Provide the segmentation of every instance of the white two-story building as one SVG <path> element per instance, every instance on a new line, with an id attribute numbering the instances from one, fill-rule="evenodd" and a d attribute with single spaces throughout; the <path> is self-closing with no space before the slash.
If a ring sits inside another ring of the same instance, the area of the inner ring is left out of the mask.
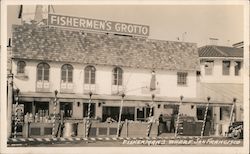
<path id="1" fill-rule="evenodd" d="M 210 96 L 212 100 L 216 101 L 221 102 L 221 106 L 216 106 L 211 109 L 211 115 L 213 115 L 215 123 L 220 124 L 225 126 L 224 131 L 227 131 L 227 126 L 230 122 L 230 120 L 235 121 L 243 121 L 243 47 L 228 46 L 208 45 L 199 48 L 199 52 L 201 72 L 199 79 L 201 81 L 197 83 L 197 89 L 199 98 L 200 97 Z M 232 105 L 223 106 L 224 103 L 230 103 L 231 101 Z M 234 111 L 231 116 L 232 106 Z M 235 103 L 232 103 L 235 97 Z M 236 44 L 242 44 L 241 42 Z"/>
<path id="2" fill-rule="evenodd" d="M 88 101 L 90 97 L 89 92 L 93 92 L 92 99 L 91 116 L 105 121 L 107 117 L 112 117 L 117 121 L 121 99 L 121 93 L 125 93 L 122 115 L 122 120 L 126 119 L 131 120 L 145 120 L 149 114 L 149 108 L 152 104 L 152 94 L 155 94 L 153 114 L 157 119 L 160 114 L 171 115 L 177 114 L 178 106 L 180 100 L 180 96 L 184 96 L 183 103 L 179 111 L 183 114 L 196 117 L 197 112 L 196 105 L 205 103 L 207 98 L 201 99 L 197 99 L 197 81 L 196 72 L 200 69 L 198 51 L 196 44 L 190 43 L 155 40 L 139 37 L 100 33 L 88 33 L 44 26 L 39 26 L 27 24 L 17 26 L 13 26 L 12 40 L 12 72 L 14 75 L 14 89 L 20 89 L 19 95 L 20 99 L 19 103 L 24 105 L 24 114 L 29 113 L 35 114 L 49 115 L 53 114 L 55 91 L 58 90 L 58 99 L 59 103 L 56 108 L 56 113 L 63 112 L 65 117 L 80 119 L 87 116 Z M 153 70 L 155 72 L 156 82 L 156 90 L 150 92 L 150 84 Z"/>

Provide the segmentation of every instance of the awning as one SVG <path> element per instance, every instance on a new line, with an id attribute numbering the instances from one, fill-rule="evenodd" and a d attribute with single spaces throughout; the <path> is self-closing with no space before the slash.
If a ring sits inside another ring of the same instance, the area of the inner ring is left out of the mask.
<path id="1" fill-rule="evenodd" d="M 236 103 L 238 104 L 242 104 L 243 102 L 243 84 L 236 84 L 224 83 L 226 84 L 218 83 L 201 83 L 199 84 L 198 85 L 197 91 L 198 93 L 198 97 L 202 99 L 206 99 L 209 96 L 211 98 L 211 102 L 217 102 L 232 103 L 234 98 L 236 98 Z"/>
<path id="2" fill-rule="evenodd" d="M 21 101 L 25 101 L 27 99 L 32 100 L 32 99 L 36 100 L 35 99 L 49 98 L 53 99 L 54 98 L 54 94 L 53 92 L 47 93 L 26 92 L 25 92 L 21 92 L 19 93 L 20 99 Z M 179 104 L 180 98 L 178 97 L 161 97 L 157 96 L 154 98 L 154 102 L 158 104 Z M 62 99 L 89 99 L 89 95 L 85 94 L 66 94 L 58 93 L 57 97 L 59 100 Z M 138 96 L 127 95 L 124 99 L 125 103 L 127 101 L 134 101 L 151 102 L 152 100 L 151 96 Z M 117 95 L 92 95 L 92 100 L 106 100 L 119 101 L 121 100 L 121 96 Z M 184 97 L 183 100 L 183 104 L 205 104 L 208 102 L 207 101 L 206 97 L 202 98 L 192 98 Z M 211 105 L 232 105 L 232 100 L 228 100 L 227 102 L 223 101 L 219 101 L 215 100 L 211 95 L 211 102 L 210 100 Z"/>

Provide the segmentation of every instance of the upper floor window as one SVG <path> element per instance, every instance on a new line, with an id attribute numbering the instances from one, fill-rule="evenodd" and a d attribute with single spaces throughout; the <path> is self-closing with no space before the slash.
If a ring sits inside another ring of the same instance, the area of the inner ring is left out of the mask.
<path id="1" fill-rule="evenodd" d="M 223 61 L 223 67 L 222 65 L 223 69 L 222 67 L 223 70 L 222 71 L 223 75 L 230 75 L 230 61 Z"/>
<path id="2" fill-rule="evenodd" d="M 61 69 L 61 81 L 64 83 L 68 82 L 66 83 L 72 83 L 73 81 L 73 69 L 72 65 L 68 64 L 64 64 Z"/>
<path id="3" fill-rule="evenodd" d="M 37 80 L 40 81 L 49 81 L 49 71 L 50 67 L 47 63 L 41 62 L 43 63 L 38 64 L 37 69 Z"/>
<path id="4" fill-rule="evenodd" d="M 205 75 L 212 75 L 213 73 L 214 61 L 205 61 L 205 66 L 204 64 L 205 68 Z"/>
<path id="5" fill-rule="evenodd" d="M 234 61 L 235 74 L 235 76 L 239 76 L 240 74 L 241 66 L 241 62 L 240 61 L 236 61 L 235 63 Z"/>
<path id="6" fill-rule="evenodd" d="M 188 73 L 184 72 L 177 72 L 177 84 L 180 85 L 187 85 L 187 77 Z"/>
<path id="7" fill-rule="evenodd" d="M 25 69 L 26 63 L 23 61 L 18 61 L 17 66 L 17 74 L 21 74 L 25 73 Z"/>
<path id="8" fill-rule="evenodd" d="M 85 66 L 84 75 L 84 83 L 87 84 L 95 84 L 95 74 L 96 70 L 94 66 L 87 66 L 86 68 Z"/>
<path id="9" fill-rule="evenodd" d="M 113 70 L 113 85 L 122 85 L 123 77 L 123 70 L 119 67 L 115 67 Z"/>

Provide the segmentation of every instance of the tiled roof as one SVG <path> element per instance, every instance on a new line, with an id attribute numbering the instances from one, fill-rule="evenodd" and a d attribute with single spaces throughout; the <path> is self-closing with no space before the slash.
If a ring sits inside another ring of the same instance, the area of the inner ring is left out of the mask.
<path id="1" fill-rule="evenodd" d="M 224 83 L 226 84 L 218 83 L 200 83 L 198 86 L 197 93 L 198 91 L 198 97 L 201 98 L 207 98 L 208 96 L 211 97 L 211 101 L 228 102 L 233 102 L 233 98 L 236 98 L 238 103 L 243 103 L 243 84 L 231 84 Z"/>
<path id="2" fill-rule="evenodd" d="M 198 49 L 199 53 L 199 56 L 202 57 L 243 57 L 243 48 L 239 48 L 223 46 L 208 45 L 208 46 L 201 47 Z"/>
<path id="3" fill-rule="evenodd" d="M 128 67 L 173 70 L 199 70 L 199 61 L 198 50 L 196 44 L 180 42 L 155 40 L 135 37 L 119 36 L 115 35 L 98 33 L 83 33 L 79 31 L 72 31 L 64 29 L 48 27 L 37 27 L 30 25 L 15 25 L 13 28 L 13 42 L 12 44 L 13 58 L 31 59 L 40 60 L 66 62 L 73 62 L 87 64 L 114 65 L 124 66 Z"/>

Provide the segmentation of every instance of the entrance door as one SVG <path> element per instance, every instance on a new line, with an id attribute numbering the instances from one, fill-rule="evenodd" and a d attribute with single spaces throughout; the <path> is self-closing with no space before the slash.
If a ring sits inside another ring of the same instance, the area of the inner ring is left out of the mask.
<path id="1" fill-rule="evenodd" d="M 175 131 L 175 121 L 176 121 L 179 110 L 179 105 L 173 104 L 166 104 L 164 105 L 163 116 L 163 125 L 164 125 L 166 126 L 162 126 L 162 132 L 169 133 L 174 133 Z"/>

